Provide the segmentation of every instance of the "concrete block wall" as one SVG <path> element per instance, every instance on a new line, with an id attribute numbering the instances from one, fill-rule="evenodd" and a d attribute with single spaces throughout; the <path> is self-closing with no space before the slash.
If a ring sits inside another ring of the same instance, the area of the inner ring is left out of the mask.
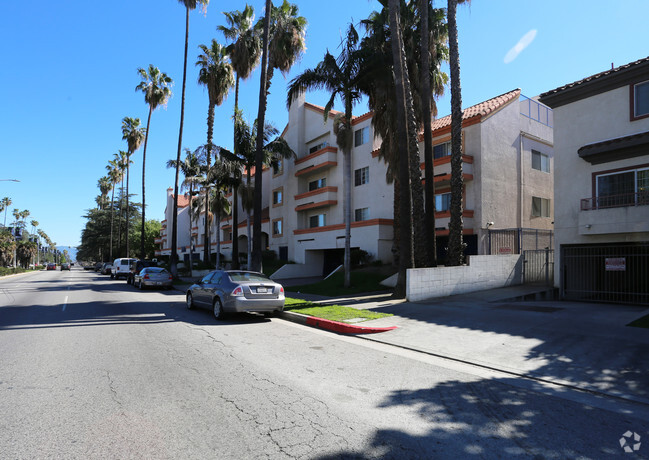
<path id="1" fill-rule="evenodd" d="M 453 267 L 444 267 L 407 269 L 406 288 L 407 301 L 416 301 L 508 286 L 522 284 L 522 255 L 515 254 L 513 255 L 477 255 L 468 257 L 468 265 Z"/>

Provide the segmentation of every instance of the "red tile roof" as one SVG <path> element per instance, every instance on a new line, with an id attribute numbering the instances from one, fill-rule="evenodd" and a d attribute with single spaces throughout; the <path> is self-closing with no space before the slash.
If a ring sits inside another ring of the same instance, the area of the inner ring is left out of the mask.
<path id="1" fill-rule="evenodd" d="M 185 207 L 189 205 L 189 196 L 187 195 L 179 195 L 178 200 L 178 207 L 180 208 Z M 174 197 L 174 196 L 172 193 L 171 195 L 172 201 Z"/>
<path id="2" fill-rule="evenodd" d="M 479 122 L 481 118 L 491 114 L 499 110 L 511 102 L 519 99 L 521 91 L 519 88 L 508 92 L 485 101 L 467 108 L 463 112 L 463 125 L 472 119 L 477 119 L 474 121 Z M 432 130 L 436 131 L 451 125 L 451 115 L 436 119 L 432 123 Z"/>

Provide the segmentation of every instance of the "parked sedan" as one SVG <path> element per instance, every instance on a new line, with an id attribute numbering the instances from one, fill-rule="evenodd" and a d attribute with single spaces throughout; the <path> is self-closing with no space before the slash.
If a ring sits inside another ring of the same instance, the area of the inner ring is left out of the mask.
<path id="1" fill-rule="evenodd" d="M 148 267 L 142 269 L 140 272 L 135 274 L 133 284 L 140 289 L 144 289 L 144 287 L 158 287 L 171 288 L 173 279 L 172 275 L 166 269 L 158 267 Z"/>
<path id="2" fill-rule="evenodd" d="M 285 299 L 283 287 L 260 272 L 229 270 L 217 270 L 209 273 L 187 290 L 186 297 L 187 308 L 199 307 L 212 309 L 215 317 L 220 320 L 225 313 L 236 312 L 260 312 L 268 316 L 274 313 L 283 311 Z"/>
<path id="3" fill-rule="evenodd" d="M 113 267 L 112 263 L 108 262 L 107 262 L 103 264 L 100 270 L 100 273 L 103 275 L 110 275 Z"/>

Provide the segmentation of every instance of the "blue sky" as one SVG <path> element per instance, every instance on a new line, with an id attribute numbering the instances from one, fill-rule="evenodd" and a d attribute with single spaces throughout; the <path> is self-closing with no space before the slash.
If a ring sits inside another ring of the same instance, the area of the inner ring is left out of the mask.
<path id="1" fill-rule="evenodd" d="M 28 209 L 44 231 L 59 245 L 79 245 L 86 210 L 95 206 L 98 179 L 106 173 L 105 167 L 116 151 L 127 149 L 119 131 L 123 116 L 140 117 L 145 124 L 148 111 L 141 94 L 134 91 L 139 79 L 135 69 L 154 64 L 174 79 L 174 95 L 166 107 L 155 111 L 152 117 L 146 167 L 147 218 L 163 219 L 167 187 L 173 186 L 174 174 L 164 165 L 177 151 L 184 34 L 184 8 L 175 0 L 118 0 L 94 2 L 35 0 L 27 3 L 5 1 L 0 7 L 1 87 L 0 122 L 0 179 L 19 179 L 20 183 L 0 181 L 0 198 L 10 196 L 13 208 Z M 469 106 L 518 87 L 530 97 L 586 76 L 648 56 L 649 30 L 646 26 L 649 4 L 646 0 L 625 0 L 621 2 L 547 0 L 543 2 L 522 2 L 518 0 L 474 0 L 471 5 L 458 7 L 463 107 Z M 308 22 L 306 53 L 286 78 L 278 74 L 274 75 L 266 118 L 282 130 L 288 120 L 285 104 L 286 85 L 291 78 L 318 63 L 328 47 L 334 54 L 349 21 L 358 22 L 380 6 L 376 0 L 295 0 Z M 198 44 L 209 44 L 212 38 L 225 42 L 215 27 L 225 22 L 221 11 L 243 10 L 245 1 L 211 2 L 204 15 L 197 10 L 191 13 L 185 127 L 182 147 L 195 148 L 206 141 L 207 93 L 196 84 Z M 214 143 L 231 148 L 233 94 L 216 111 Z M 241 106 L 250 122 L 257 116 L 259 70 L 241 86 Z M 142 148 L 133 157 L 130 188 L 141 201 Z M 439 117 L 450 113 L 450 94 L 438 100 Z M 327 94 L 309 93 L 306 100 L 322 106 L 326 102 Z M 264 1 L 248 1 L 261 17 Z M 368 110 L 362 104 L 354 109 L 358 115 Z M 445 6 L 445 2 L 435 2 L 435 6 Z"/>

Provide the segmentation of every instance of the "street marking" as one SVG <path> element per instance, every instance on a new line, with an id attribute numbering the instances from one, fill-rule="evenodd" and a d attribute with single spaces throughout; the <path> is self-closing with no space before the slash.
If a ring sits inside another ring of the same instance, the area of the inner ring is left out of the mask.
<path id="1" fill-rule="evenodd" d="M 67 304 L 68 300 L 68 296 L 65 296 L 64 302 L 63 306 L 62 311 L 65 311 Z"/>

